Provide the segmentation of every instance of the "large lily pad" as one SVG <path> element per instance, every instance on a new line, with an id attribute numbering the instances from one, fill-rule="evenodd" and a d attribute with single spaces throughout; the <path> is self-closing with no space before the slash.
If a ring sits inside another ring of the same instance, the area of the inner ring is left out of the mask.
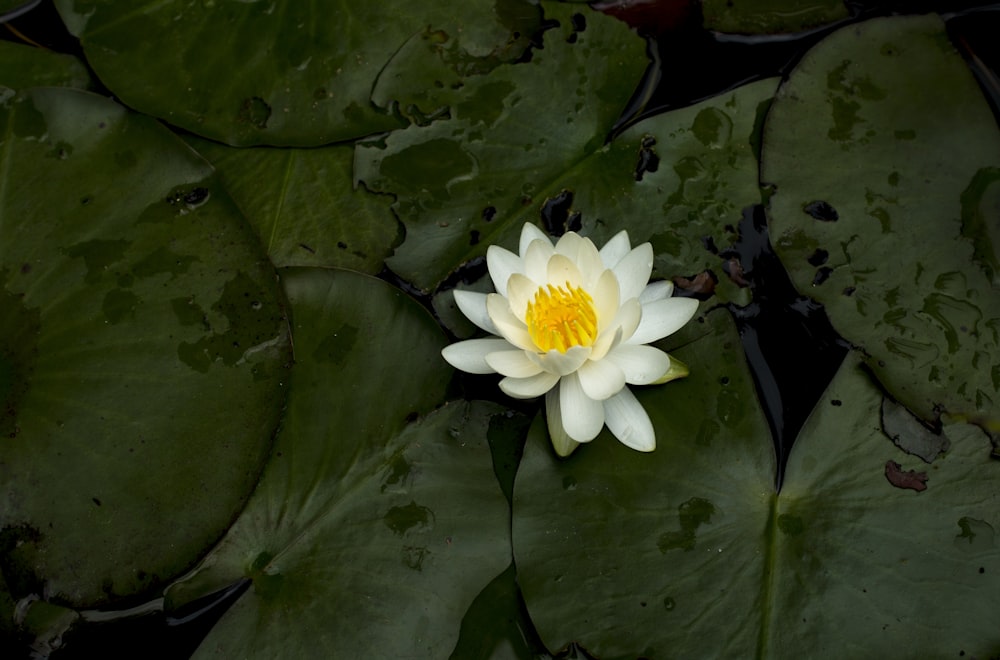
<path id="1" fill-rule="evenodd" d="M 314 149 L 235 148 L 196 138 L 188 138 L 188 142 L 213 164 L 224 184 L 256 231 L 272 262 L 278 267 L 301 266 L 339 267 L 374 274 L 382 269 L 384 261 L 400 238 L 401 227 L 390 208 L 391 198 L 370 194 L 365 189 L 354 189 L 352 173 L 353 147 L 338 145 Z"/>
<path id="2" fill-rule="evenodd" d="M 135 116 L 106 99 L 78 90 L 46 88 L 7 98 L 0 109 L 0 186 L 4 191 L 0 208 L 0 415 L 0 523 L 4 537 L 3 568 L 17 599 L 35 593 L 75 607 L 100 604 L 155 587 L 190 566 L 221 534 L 243 504 L 266 456 L 281 407 L 288 338 L 274 273 L 247 226 L 205 163 L 154 120 Z"/>
<path id="3" fill-rule="evenodd" d="M 901 465 L 903 474 L 926 464 L 898 449 L 879 427 L 882 394 L 854 360 L 844 364 L 792 449 L 781 494 L 773 492 L 774 463 L 769 438 L 737 346 L 734 329 L 724 312 L 715 312 L 712 333 L 674 352 L 692 367 L 690 379 L 640 393 L 661 439 L 653 455 L 638 455 L 602 436 L 564 462 L 554 459 L 541 423 L 532 430 L 515 486 L 513 533 L 517 573 L 533 620 L 552 651 L 575 641 L 599 658 L 672 657 L 916 657 L 987 656 L 1000 648 L 995 612 L 1000 603 L 1000 552 L 993 535 L 1000 524 L 995 491 L 1000 465 L 988 458 L 988 439 L 975 425 L 948 426 L 951 450 L 935 462 L 923 493 L 894 486 L 885 476 L 887 460 Z"/>
<path id="4" fill-rule="evenodd" d="M 449 46 L 459 60 L 491 57 L 517 58 L 527 41 L 510 53 L 509 44 L 520 25 L 505 25 L 508 13 L 495 8 L 524 4 L 524 0 L 469 0 L 414 4 L 401 1 L 349 3 L 333 0 L 288 3 L 170 0 L 140 7 L 111 0 L 57 0 L 56 5 L 70 32 L 80 38 L 89 62 L 106 86 L 130 106 L 162 118 L 195 133 L 235 145 L 268 144 L 310 146 L 351 139 L 401 126 L 401 119 L 369 102 L 373 82 L 396 51 L 415 34 L 425 34 Z"/>
<path id="5" fill-rule="evenodd" d="M 823 303 L 836 330 L 857 347 L 879 379 L 894 397 L 926 420 L 934 420 L 942 411 L 987 425 L 1000 424 L 1000 278 L 1000 131 L 967 66 L 948 42 L 941 20 L 934 16 L 883 18 L 837 32 L 809 52 L 782 88 L 767 119 L 761 177 L 778 188 L 771 200 L 771 239 L 798 289 Z"/>
<path id="6" fill-rule="evenodd" d="M 423 289 L 431 289 L 462 263 L 483 255 L 488 244 L 499 243 L 514 247 L 523 221 L 541 222 L 556 232 L 573 227 L 601 242 L 626 226 L 634 242 L 651 240 L 659 257 L 656 265 L 660 276 L 689 275 L 722 262 L 704 248 L 704 241 L 725 247 L 735 236 L 725 225 L 735 226 L 742 208 L 760 201 L 752 137 L 760 114 L 778 83 L 773 80 L 760 82 L 697 106 L 644 121 L 606 145 L 605 140 L 641 75 L 643 41 L 615 19 L 593 12 L 578 14 L 580 7 L 544 4 L 547 17 L 557 19 L 561 25 L 545 34 L 545 47 L 528 63 L 501 67 L 467 85 L 467 103 L 458 106 L 449 119 L 394 132 L 377 144 L 358 146 L 355 176 L 374 190 L 397 195 L 397 211 L 407 228 L 406 239 L 387 264 Z"/>
<path id="7" fill-rule="evenodd" d="M 197 657 L 369 657 L 374 650 L 387 657 L 446 657 L 456 643 L 463 615 L 475 597 L 510 562 L 508 505 L 494 477 L 487 437 L 493 416 L 503 412 L 495 405 L 452 403 L 416 422 L 419 416 L 441 402 L 452 371 L 439 355 L 444 340 L 431 317 L 413 301 L 385 283 L 350 272 L 295 268 L 281 274 L 292 308 L 296 363 L 292 374 L 288 408 L 272 458 L 251 501 L 222 542 L 189 577 L 170 588 L 167 599 L 174 604 L 197 598 L 246 577 L 253 586 L 233 605 L 202 645 Z"/>

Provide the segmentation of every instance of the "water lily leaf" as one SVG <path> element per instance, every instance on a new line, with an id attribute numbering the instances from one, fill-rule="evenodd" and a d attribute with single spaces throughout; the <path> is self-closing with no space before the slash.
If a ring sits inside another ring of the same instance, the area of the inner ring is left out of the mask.
<path id="1" fill-rule="evenodd" d="M 762 178 L 778 187 L 771 201 L 771 239 L 798 289 L 823 303 L 837 332 L 855 345 L 892 396 L 928 422 L 935 420 L 941 411 L 988 426 L 1000 423 L 1000 310 L 998 252 L 1000 205 L 1000 133 L 989 107 L 963 61 L 948 42 L 942 22 L 936 16 L 881 18 L 834 33 L 806 55 L 782 88 L 767 119 L 762 158 Z"/>
<path id="2" fill-rule="evenodd" d="M 589 11 L 583 24 L 572 19 L 579 7 L 544 3 L 547 18 L 559 20 L 559 27 L 545 33 L 545 46 L 527 63 L 501 67 L 467 85 L 468 104 L 457 108 L 450 119 L 391 133 L 383 142 L 357 147 L 356 177 L 372 189 L 397 195 L 397 212 L 406 225 L 407 236 L 388 263 L 393 270 L 424 289 L 431 289 L 460 264 L 481 256 L 492 242 L 514 247 L 523 222 L 530 219 L 558 232 L 575 228 L 601 242 L 627 227 L 634 242 L 653 241 L 659 276 L 692 275 L 712 265 L 718 270 L 721 260 L 702 246 L 703 237 L 725 247 L 735 236 L 723 226 L 738 223 L 740 208 L 760 201 L 756 158 L 751 141 L 759 111 L 776 88 L 776 80 L 763 81 L 697 106 L 644 121 L 606 145 L 605 139 L 640 77 L 643 41 L 615 19 Z"/>
<path id="3" fill-rule="evenodd" d="M 452 403 L 418 421 L 413 421 L 441 402 L 452 371 L 439 355 L 445 340 L 431 317 L 414 301 L 383 282 L 347 271 L 292 269 L 281 274 L 292 309 L 296 364 L 291 376 L 288 407 L 271 460 L 254 495 L 225 538 L 189 577 L 169 588 L 168 605 L 186 602 L 244 578 L 253 584 L 228 611 L 203 643 L 198 656 L 368 657 L 372 648 L 387 656 L 446 657 L 455 644 L 464 613 L 478 593 L 509 564 L 509 508 L 495 479 L 487 439 L 494 415 L 503 418 L 500 407 L 490 404 Z"/>
<path id="4" fill-rule="evenodd" d="M 5 62 L 0 72 L 0 85 L 14 89 L 21 89 L 39 86 L 64 86 L 84 89 L 90 87 L 90 77 L 85 66 L 75 57 L 40 48 L 0 40 L 0 61 Z"/>
<path id="5" fill-rule="evenodd" d="M 800 32 L 820 27 L 846 18 L 850 15 L 843 0 L 810 0 L 806 2 L 799 0 L 702 0 L 703 24 L 708 29 L 725 33 L 748 34 L 778 34 Z"/>
<path id="6" fill-rule="evenodd" d="M 379 73 L 372 86 L 371 101 L 380 108 L 397 111 L 413 123 L 423 125 L 449 115 L 455 106 L 484 101 L 469 98 L 466 87 L 473 79 L 487 73 L 500 64 L 515 61 L 522 56 L 531 42 L 542 29 L 542 11 L 538 4 L 515 0 L 501 0 L 494 5 L 495 17 L 507 30 L 509 36 L 506 43 L 497 45 L 490 53 L 481 48 L 470 52 L 463 47 L 464 33 L 450 34 L 429 25 L 413 34 L 402 44 Z"/>
<path id="7" fill-rule="evenodd" d="M 692 368 L 689 379 L 640 392 L 660 438 L 655 453 L 641 456 L 603 435 L 562 462 L 554 457 L 540 422 L 532 430 L 515 486 L 513 537 L 518 577 L 532 618 L 548 648 L 555 651 L 575 641 L 597 657 L 842 657 L 845 651 L 856 657 L 990 655 L 1000 647 L 994 614 L 1000 602 L 1000 551 L 993 536 L 1000 518 L 993 500 L 1000 464 L 988 459 L 989 440 L 975 425 L 948 426 L 953 448 L 936 462 L 925 492 L 897 489 L 882 475 L 886 459 L 898 461 L 907 469 L 926 465 L 890 444 L 878 426 L 882 394 L 855 361 L 845 363 L 804 428 L 791 453 L 781 494 L 773 492 L 774 461 L 767 429 L 756 403 L 731 321 L 719 312 L 708 315 L 715 332 L 675 352 Z"/>
<path id="8" fill-rule="evenodd" d="M 310 146 L 351 139 L 401 126 L 401 119 L 370 104 L 371 85 L 387 62 L 414 34 L 460 35 L 452 48 L 458 58 L 476 58 L 506 51 L 512 33 L 494 7 L 523 4 L 523 0 L 472 0 L 415 4 L 400 1 L 350 4 L 332 0 L 310 3 L 230 2 L 170 0 L 139 8 L 110 0 L 56 0 L 57 7 L 70 32 L 80 38 L 89 62 L 105 85 L 128 105 L 206 137 L 237 145 L 268 144 Z"/>
<path id="9" fill-rule="evenodd" d="M 16 599 L 35 593 L 69 606 L 93 606 L 153 588 L 189 567 L 218 538 L 246 500 L 269 446 L 280 413 L 289 339 L 274 273 L 248 228 L 207 164 L 155 121 L 134 115 L 103 97 L 72 89 L 42 88 L 8 98 L 0 108 L 0 184 L 4 191 L 0 214 L 0 432 L 4 440 L 0 448 L 0 527 L 5 540 L 0 558 Z"/>
<path id="10" fill-rule="evenodd" d="M 297 266 L 339 267 L 374 274 L 382 269 L 384 261 L 400 238 L 400 226 L 390 208 L 392 199 L 352 187 L 353 148 L 349 146 L 333 146 L 315 149 L 234 148 L 190 136 L 187 141 L 216 167 L 225 186 L 258 234 L 272 262 L 278 267 Z"/>

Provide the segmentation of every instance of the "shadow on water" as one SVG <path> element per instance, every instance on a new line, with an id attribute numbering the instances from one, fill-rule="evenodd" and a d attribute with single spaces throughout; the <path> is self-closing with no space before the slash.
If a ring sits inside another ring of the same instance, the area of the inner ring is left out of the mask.
<path id="1" fill-rule="evenodd" d="M 742 268 L 741 277 L 748 282 L 754 299 L 747 306 L 727 305 L 737 324 L 747 360 L 772 433 L 777 460 L 776 487 L 780 490 L 788 457 L 794 440 L 846 355 L 848 346 L 833 329 L 822 306 L 797 292 L 769 243 L 765 209 L 758 205 L 745 210 L 739 225 L 739 239 L 733 247 L 720 253 L 724 259 L 737 259 Z"/>

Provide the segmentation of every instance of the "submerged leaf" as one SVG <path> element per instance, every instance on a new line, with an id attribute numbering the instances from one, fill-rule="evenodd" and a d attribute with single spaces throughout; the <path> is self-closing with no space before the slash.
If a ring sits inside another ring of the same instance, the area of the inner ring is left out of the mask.
<path id="1" fill-rule="evenodd" d="M 771 35 L 800 32 L 817 28 L 849 17 L 849 12 L 843 0 L 702 0 L 702 10 L 705 28 L 724 33 Z"/>

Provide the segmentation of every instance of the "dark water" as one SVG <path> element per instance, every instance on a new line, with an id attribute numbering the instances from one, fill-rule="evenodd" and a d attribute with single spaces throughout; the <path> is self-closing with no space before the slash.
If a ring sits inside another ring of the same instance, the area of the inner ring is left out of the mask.
<path id="1" fill-rule="evenodd" d="M 753 293 L 753 302 L 745 307 L 728 306 L 738 325 L 748 363 L 769 421 L 780 466 L 775 483 L 780 486 L 784 464 L 797 433 L 843 359 L 848 347 L 832 329 L 821 306 L 797 293 L 768 245 L 765 214 L 762 207 L 751 207 L 732 220 L 740 230 L 740 239 L 733 246 L 705 246 L 720 255 L 719 277 L 727 276 L 722 264 L 737 260 Z M 638 94 L 618 125 L 616 131 L 650 114 L 683 107 L 760 78 L 787 74 L 806 50 L 843 23 L 806 34 L 777 38 L 740 38 L 715 36 L 701 29 L 698 3 L 673 0 L 640 4 L 629 10 L 619 1 L 603 3 L 605 10 L 631 23 L 651 39 L 650 51 L 656 62 L 650 70 L 644 93 Z M 208 598 L 171 617 L 156 613 L 113 622 L 81 624 L 63 638 L 63 648 L 50 656 L 56 660 L 97 657 L 167 659 L 188 658 L 223 613 L 249 585 L 243 582 L 212 598 Z M 847 2 L 853 13 L 848 22 L 897 13 L 916 14 L 937 11 L 947 18 L 950 38 L 976 75 L 998 118 L 1000 114 L 1000 38 L 1000 4 L 968 1 Z M 43 1 L 38 7 L 12 22 L 13 31 L 0 25 L 0 39 L 33 42 L 57 51 L 83 56 L 77 40 L 67 33 L 50 1 Z M 546 653 L 522 606 L 517 624 L 530 651 L 544 657 Z M 482 259 L 457 273 L 443 288 L 453 286 L 460 280 L 486 274 Z M 6 640 L 4 658 L 29 657 L 29 650 L 23 640 Z M 470 391 L 483 390 L 483 398 L 496 398 L 495 386 L 486 391 L 473 377 L 463 377 Z M 430 301 L 385 271 L 384 278 L 406 290 L 430 308 Z M 587 657 L 571 648 L 566 657 Z M 640 115 L 634 108 L 644 100 L 646 109 Z"/>

